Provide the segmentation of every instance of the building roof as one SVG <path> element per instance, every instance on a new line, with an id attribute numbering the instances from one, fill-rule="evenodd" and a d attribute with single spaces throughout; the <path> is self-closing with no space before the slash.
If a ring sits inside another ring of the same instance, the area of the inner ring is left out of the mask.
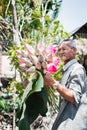
<path id="1" fill-rule="evenodd" d="M 74 36 L 75 34 L 82 33 L 87 33 L 87 21 L 86 23 L 79 27 L 78 27 L 70 33 L 70 36 Z"/>

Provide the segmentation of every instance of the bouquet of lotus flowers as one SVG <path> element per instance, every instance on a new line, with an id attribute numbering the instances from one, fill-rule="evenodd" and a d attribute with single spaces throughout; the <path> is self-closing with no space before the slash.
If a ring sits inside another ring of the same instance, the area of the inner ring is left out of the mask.
<path id="1" fill-rule="evenodd" d="M 24 45 L 24 49 L 22 50 L 17 50 L 17 54 L 19 66 L 19 70 L 25 74 L 27 78 L 28 82 L 24 91 L 21 104 L 21 110 L 19 118 L 19 130 L 25 130 L 23 129 L 29 130 L 30 128 L 30 124 L 37 118 L 39 114 L 43 116 L 45 116 L 47 111 L 47 104 L 49 100 L 50 92 L 48 88 L 52 88 L 50 87 L 44 86 L 44 75 L 47 73 L 54 75 L 58 70 L 58 66 L 60 63 L 60 59 L 56 55 L 57 51 L 54 45 L 51 45 L 47 46 L 42 43 L 40 43 L 36 45 L 33 47 L 30 45 L 26 43 Z"/>

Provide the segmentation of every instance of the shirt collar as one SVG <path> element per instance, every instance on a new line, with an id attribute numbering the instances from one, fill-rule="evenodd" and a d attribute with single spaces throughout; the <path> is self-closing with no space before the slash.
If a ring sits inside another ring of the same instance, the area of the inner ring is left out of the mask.
<path id="1" fill-rule="evenodd" d="M 63 71 L 65 71 L 73 64 L 77 62 L 77 61 L 78 60 L 74 59 L 68 62 L 68 63 L 63 66 Z"/>

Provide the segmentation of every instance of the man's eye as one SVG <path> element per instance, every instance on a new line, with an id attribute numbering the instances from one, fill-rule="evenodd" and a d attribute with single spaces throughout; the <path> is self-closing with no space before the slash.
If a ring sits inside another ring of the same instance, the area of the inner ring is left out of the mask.
<path id="1" fill-rule="evenodd" d="M 58 53 L 60 50 L 62 49 L 58 49 Z"/>

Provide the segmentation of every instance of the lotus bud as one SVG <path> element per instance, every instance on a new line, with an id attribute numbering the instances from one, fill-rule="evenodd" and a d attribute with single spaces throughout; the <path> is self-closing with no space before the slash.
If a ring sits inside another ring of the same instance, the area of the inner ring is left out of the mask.
<path id="1" fill-rule="evenodd" d="M 26 65 L 30 67 L 31 66 L 33 65 L 29 58 L 22 58 L 22 59 L 26 64 Z"/>
<path id="2" fill-rule="evenodd" d="M 32 55 L 30 56 L 30 60 L 34 65 L 38 62 L 38 58 L 36 56 Z"/>
<path id="3" fill-rule="evenodd" d="M 47 62 L 45 61 L 42 62 L 42 66 L 45 70 L 47 67 Z"/>
<path id="4" fill-rule="evenodd" d="M 42 54 L 45 58 L 47 55 L 46 48 L 46 46 L 42 52 Z"/>
<path id="5" fill-rule="evenodd" d="M 27 51 L 29 55 L 35 55 L 35 51 L 33 47 L 26 43 L 24 46 L 25 46 L 25 48 Z"/>
<path id="6" fill-rule="evenodd" d="M 36 68 L 40 70 L 41 68 L 41 63 L 39 62 L 36 63 Z"/>
<path id="7" fill-rule="evenodd" d="M 19 55 L 23 56 L 24 54 L 22 50 L 17 50 L 16 53 L 17 51 L 17 55 Z"/>
<path id="8" fill-rule="evenodd" d="M 24 50 L 23 51 L 24 57 L 28 57 L 28 52 Z"/>
<path id="9" fill-rule="evenodd" d="M 42 53 L 45 49 L 45 44 L 40 42 L 41 43 L 38 43 L 36 47 L 36 51 L 40 54 L 42 54 Z"/>
<path id="10" fill-rule="evenodd" d="M 38 57 L 38 61 L 41 62 L 45 61 L 44 60 L 44 55 L 41 55 L 41 53 Z"/>
<path id="11" fill-rule="evenodd" d="M 26 65 L 26 64 L 22 59 L 18 59 L 18 61 L 19 65 L 23 65 L 21 64 Z"/>
<path id="12" fill-rule="evenodd" d="M 17 55 L 18 60 L 21 60 L 22 56 L 21 55 Z"/>
<path id="13" fill-rule="evenodd" d="M 52 54 L 48 54 L 46 59 L 48 60 L 46 61 L 52 62 L 53 58 Z"/>
<path id="14" fill-rule="evenodd" d="M 20 60 L 21 57 L 28 57 L 28 52 L 23 50 L 17 50 L 17 56 Z"/>
<path id="15" fill-rule="evenodd" d="M 36 69 L 36 67 L 34 66 L 31 67 L 26 70 L 26 73 L 34 73 Z"/>
<path id="16" fill-rule="evenodd" d="M 21 63 L 20 65 L 19 63 L 19 68 L 25 71 L 27 68 L 25 63 Z"/>
<path id="17" fill-rule="evenodd" d="M 18 64 L 20 65 L 18 66 L 24 67 L 27 65 L 23 62 Z"/>
<path id="18" fill-rule="evenodd" d="M 35 47 L 35 54 L 37 57 L 40 53 L 40 52 L 37 45 Z"/>

